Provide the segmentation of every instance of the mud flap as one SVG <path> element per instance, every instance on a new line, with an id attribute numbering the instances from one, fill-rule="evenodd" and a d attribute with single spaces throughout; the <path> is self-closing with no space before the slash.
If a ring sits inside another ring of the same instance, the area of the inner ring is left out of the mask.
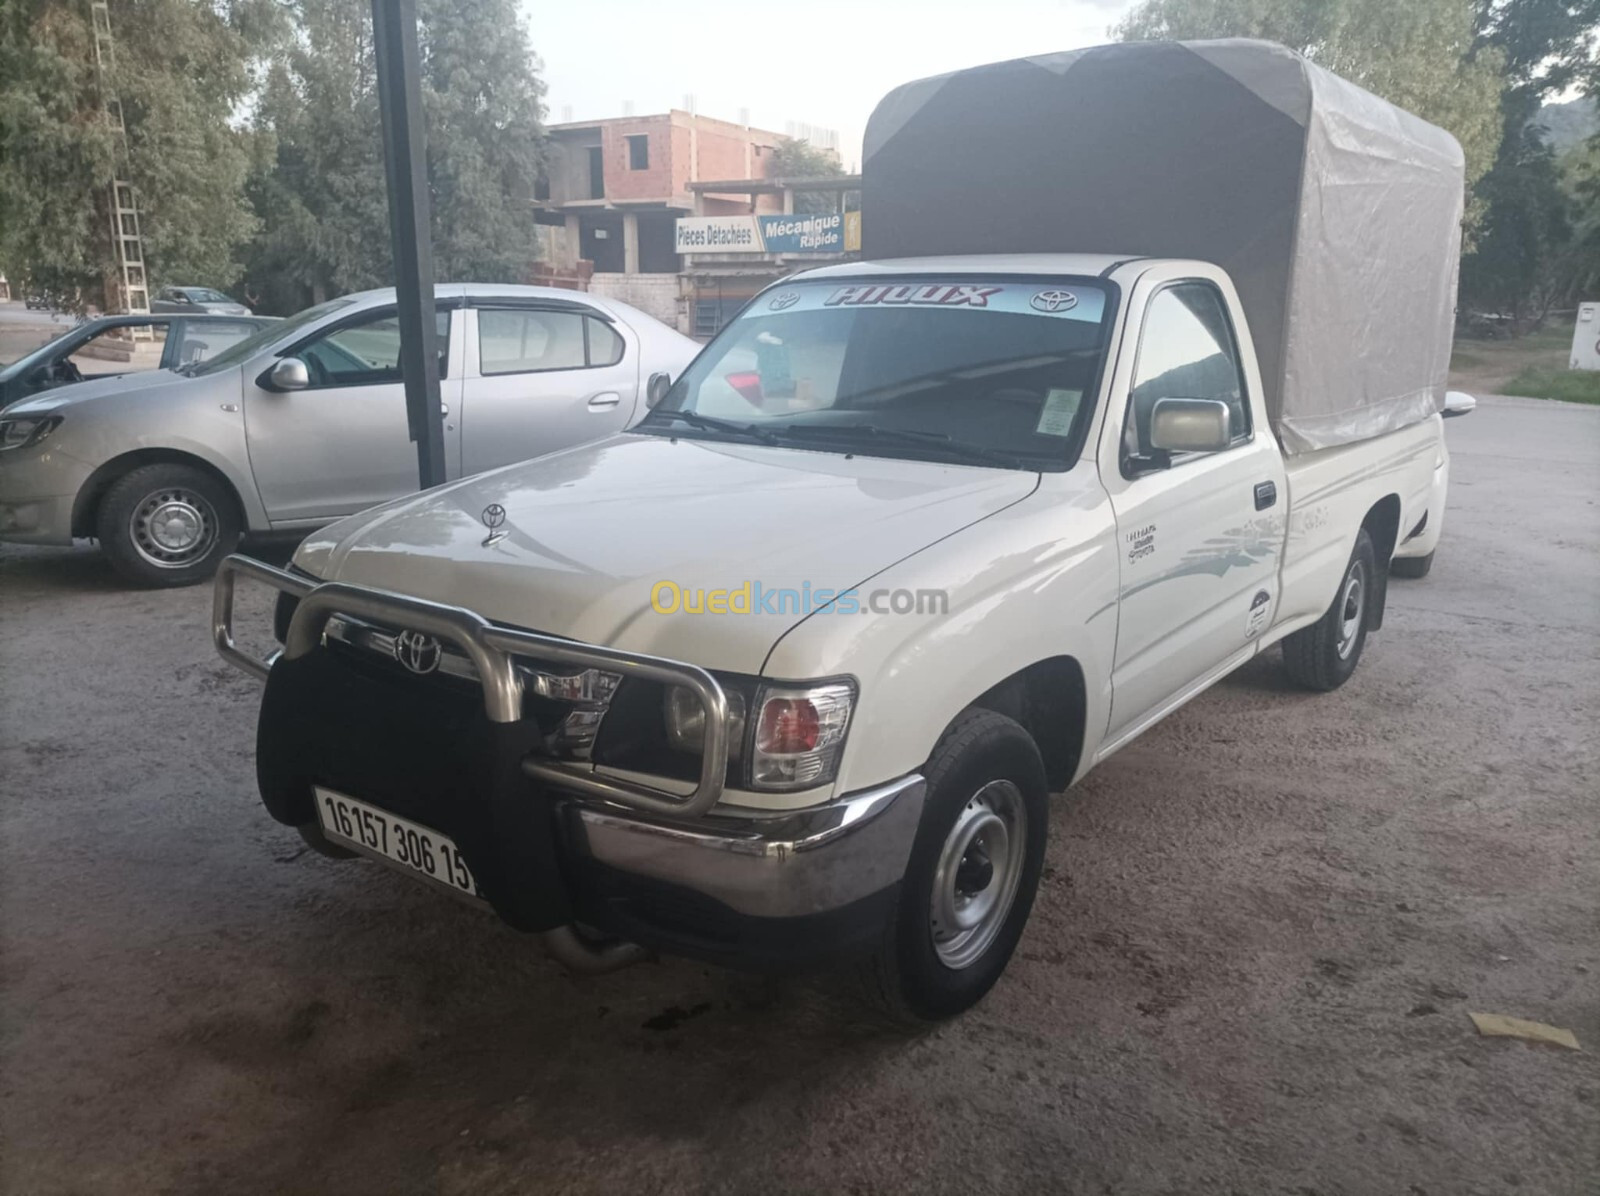
<path id="1" fill-rule="evenodd" d="M 320 785 L 373 804 L 440 831 L 456 841 L 484 896 L 505 921 L 520 931 L 538 932 L 570 924 L 572 912 L 556 849 L 557 817 L 551 802 L 521 770 L 520 761 L 541 742 L 541 731 L 532 719 L 507 725 L 488 721 L 478 687 L 440 677 L 414 678 L 380 664 L 344 659 L 334 651 L 321 648 L 293 661 L 277 660 L 268 677 L 258 722 L 257 775 L 262 801 L 275 820 L 296 827 L 317 821 L 312 785 Z"/>

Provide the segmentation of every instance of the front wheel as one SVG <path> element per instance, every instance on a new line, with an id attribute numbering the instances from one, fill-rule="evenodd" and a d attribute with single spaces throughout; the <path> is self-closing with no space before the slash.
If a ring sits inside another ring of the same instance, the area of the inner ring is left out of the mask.
<path id="1" fill-rule="evenodd" d="M 1332 605 L 1318 622 L 1286 637 L 1283 642 L 1283 660 L 1286 673 L 1296 684 L 1311 690 L 1325 692 L 1338 688 L 1353 674 L 1363 651 L 1369 623 L 1369 606 L 1377 596 L 1378 579 L 1374 547 L 1366 528 L 1358 532 L 1356 543 Z"/>
<path id="2" fill-rule="evenodd" d="M 161 463 L 135 468 L 113 482 L 100 503 L 95 530 L 102 550 L 118 573 L 141 586 L 164 587 L 192 585 L 212 577 L 220 561 L 234 549 L 240 536 L 240 521 L 233 495 L 217 479 L 192 467 L 176 463 Z"/>
<path id="3" fill-rule="evenodd" d="M 973 709 L 960 716 L 942 736 L 926 768 L 927 796 L 894 916 L 872 957 L 863 962 L 862 975 L 869 999 L 900 1023 L 922 1024 L 958 1015 L 979 1001 L 998 980 L 1013 953 L 1030 913 L 1043 865 L 1048 825 L 1048 789 L 1038 748 L 1017 722 L 989 710 Z"/>

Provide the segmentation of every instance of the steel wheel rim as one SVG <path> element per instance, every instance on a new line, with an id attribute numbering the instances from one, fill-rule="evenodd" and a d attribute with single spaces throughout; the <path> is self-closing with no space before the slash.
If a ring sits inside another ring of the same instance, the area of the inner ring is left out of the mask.
<path id="1" fill-rule="evenodd" d="M 1365 593 L 1365 570 L 1361 562 L 1355 562 L 1348 574 L 1339 599 L 1340 619 L 1340 629 L 1336 649 L 1340 659 L 1348 659 L 1358 638 L 1364 615 Z"/>
<path id="2" fill-rule="evenodd" d="M 955 971 L 977 962 L 993 944 L 1008 917 L 1020 885 L 1026 846 L 1026 812 L 1021 790 L 1009 780 L 990 781 L 969 798 L 947 836 L 935 868 L 930 905 L 930 929 L 935 950 L 941 963 Z"/>
<path id="3" fill-rule="evenodd" d="M 149 493 L 136 505 L 129 521 L 129 538 L 141 558 L 154 567 L 166 569 L 181 569 L 192 565 L 209 554 L 218 539 L 218 523 L 215 510 L 206 498 L 194 491 L 179 487 L 168 487 Z"/>

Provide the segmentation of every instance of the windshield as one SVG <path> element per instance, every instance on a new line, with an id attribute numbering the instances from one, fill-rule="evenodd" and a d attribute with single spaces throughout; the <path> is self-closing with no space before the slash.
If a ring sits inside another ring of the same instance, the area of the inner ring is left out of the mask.
<path id="1" fill-rule="evenodd" d="M 215 290 L 200 288 L 192 288 L 186 292 L 190 298 L 196 302 L 211 303 L 234 303 L 231 298 Z"/>
<path id="2" fill-rule="evenodd" d="M 1076 456 L 1104 349 L 1107 294 L 1101 283 L 1083 279 L 983 280 L 966 276 L 957 280 L 803 281 L 767 291 L 707 347 L 636 429 L 648 433 L 718 440 L 755 441 L 839 452 L 1059 471 L 1069 468 Z"/>
<path id="3" fill-rule="evenodd" d="M 233 367 L 249 359 L 265 348 L 281 340 L 289 338 L 304 327 L 353 302 L 348 299 L 335 299 L 312 307 L 284 320 L 273 322 L 252 335 L 214 356 L 186 369 L 191 376 L 205 376 Z"/>
<path id="4" fill-rule="evenodd" d="M 67 338 L 77 336 L 83 332 L 81 326 L 72 326 L 47 341 L 38 348 L 0 370 L 0 381 L 4 381 L 21 374 L 39 364 L 43 364 L 53 357 L 56 347 Z"/>

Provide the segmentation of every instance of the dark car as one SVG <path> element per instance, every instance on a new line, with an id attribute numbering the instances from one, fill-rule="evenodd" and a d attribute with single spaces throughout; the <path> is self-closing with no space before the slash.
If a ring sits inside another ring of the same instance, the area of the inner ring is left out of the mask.
<path id="1" fill-rule="evenodd" d="M 205 313 L 231 315 L 250 315 L 250 308 L 214 288 L 190 286 L 169 286 L 161 289 L 150 306 L 153 312 L 181 314 L 198 314 Z"/>
<path id="2" fill-rule="evenodd" d="M 271 317 L 194 315 L 123 315 L 102 317 L 81 322 L 0 371 L 0 409 L 36 393 L 91 378 L 178 367 L 204 360 L 275 322 Z"/>

